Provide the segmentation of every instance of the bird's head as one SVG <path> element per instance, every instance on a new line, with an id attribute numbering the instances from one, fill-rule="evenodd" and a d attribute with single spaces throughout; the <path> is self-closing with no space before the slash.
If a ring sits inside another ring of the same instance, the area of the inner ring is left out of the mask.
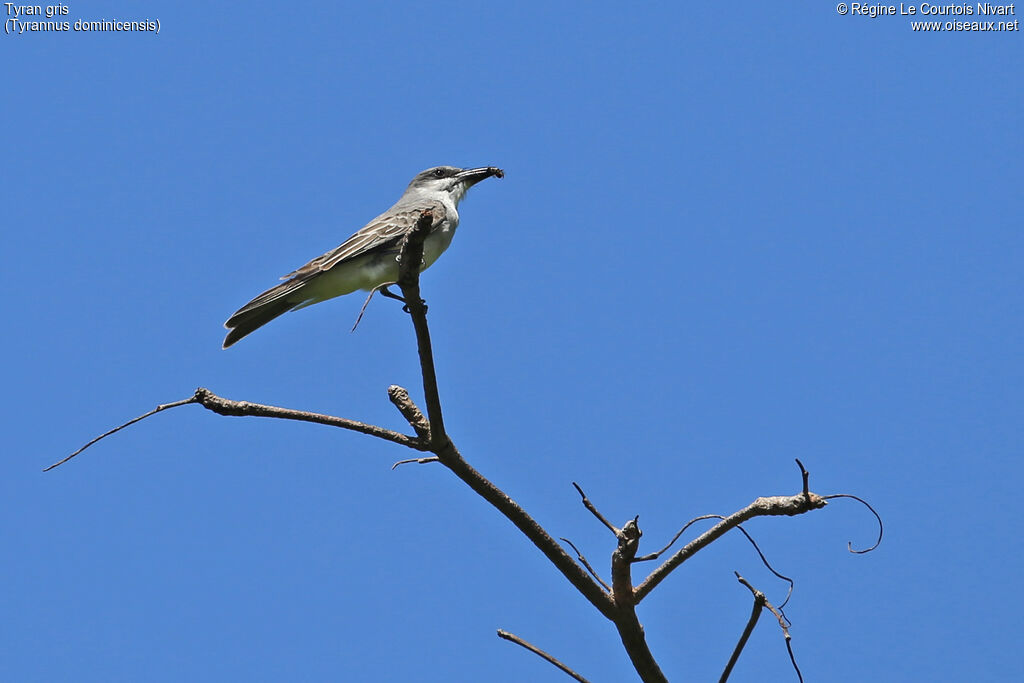
<path id="1" fill-rule="evenodd" d="M 460 202 L 470 187 L 487 178 L 493 176 L 500 178 L 505 174 L 501 169 L 494 167 L 484 167 L 465 169 L 449 166 L 439 166 L 422 171 L 414 177 L 406 191 L 406 195 L 412 192 L 428 194 L 448 193 L 456 205 Z"/>

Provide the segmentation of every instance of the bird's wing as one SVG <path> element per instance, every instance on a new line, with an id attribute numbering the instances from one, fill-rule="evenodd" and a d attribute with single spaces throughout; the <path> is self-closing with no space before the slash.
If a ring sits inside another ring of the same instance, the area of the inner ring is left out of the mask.
<path id="1" fill-rule="evenodd" d="M 401 238 L 414 226 L 425 209 L 431 209 L 435 218 L 431 230 L 447 217 L 442 202 L 431 201 L 419 204 L 412 208 L 388 212 L 379 216 L 354 234 L 338 247 L 312 260 L 300 268 L 280 278 L 286 281 L 260 294 L 237 311 L 227 322 L 228 327 L 245 314 L 295 294 L 310 280 L 332 267 L 361 255 L 376 247 L 392 242 L 396 248 Z"/>
<path id="2" fill-rule="evenodd" d="M 303 280 L 363 254 L 374 248 L 390 242 L 397 242 L 415 225 L 423 211 L 428 208 L 432 210 L 434 217 L 432 228 L 445 219 L 444 205 L 440 202 L 428 202 L 414 208 L 382 214 L 348 238 L 345 242 L 336 248 L 312 260 L 300 268 L 282 277 L 282 281 L 293 278 Z"/>

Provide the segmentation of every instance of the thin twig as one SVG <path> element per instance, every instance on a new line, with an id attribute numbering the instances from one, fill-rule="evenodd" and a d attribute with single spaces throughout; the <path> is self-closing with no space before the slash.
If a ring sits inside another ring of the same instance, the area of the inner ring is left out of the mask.
<path id="1" fill-rule="evenodd" d="M 800 682 L 803 683 L 803 679 L 802 674 L 796 661 L 792 647 L 791 638 L 788 628 L 787 621 L 780 611 L 765 598 L 764 594 L 756 589 L 737 572 L 734 572 L 739 582 L 746 587 L 752 592 L 756 599 L 760 598 L 763 602 L 764 607 L 773 613 L 777 620 L 785 638 L 786 645 L 792 664 Z"/>
<path id="2" fill-rule="evenodd" d="M 577 553 L 577 558 L 590 573 L 592 577 L 602 585 L 608 593 L 611 593 L 611 587 L 606 583 L 601 578 L 592 567 L 585 557 L 573 543 L 573 542 L 563 536 L 559 538 L 570 546 Z"/>
<path id="3" fill-rule="evenodd" d="M 766 602 L 766 597 L 761 591 L 754 591 L 754 600 L 752 612 L 735 648 L 720 678 L 720 683 L 725 683 L 728 679 L 738 659 L 758 621 L 762 610 Z"/>
<path id="4" fill-rule="evenodd" d="M 576 482 L 572 482 L 572 484 L 581 496 L 582 502 L 585 507 L 614 534 L 617 535 L 622 531 L 609 522 L 597 509 L 589 499 L 581 488 Z"/>
<path id="5" fill-rule="evenodd" d="M 725 519 L 720 515 L 709 514 L 697 517 L 687 522 L 676 534 L 665 547 L 655 552 L 635 558 L 634 562 L 642 562 L 656 559 L 666 552 L 691 525 L 698 521 L 715 518 L 718 519 Z"/>
<path id="6" fill-rule="evenodd" d="M 57 462 L 45 468 L 44 472 L 49 471 L 67 462 L 94 444 L 107 437 L 129 426 L 165 410 L 197 402 L 198 398 L 194 394 L 192 397 L 174 402 L 159 405 L 154 409 L 146 413 L 128 421 L 98 436 L 91 440 L 74 452 Z"/>
<path id="7" fill-rule="evenodd" d="M 398 461 L 399 462 L 394 463 L 391 469 L 394 470 L 401 465 L 414 463 L 421 464 L 425 464 L 435 462 L 439 462 L 439 458 L 436 456 L 430 456 L 428 457 L 407 459 Z"/>
<path id="8" fill-rule="evenodd" d="M 496 634 L 503 639 L 517 644 L 541 657 L 568 675 L 581 683 L 589 683 L 589 681 L 549 654 L 538 648 L 512 633 L 499 629 Z"/>
<path id="9" fill-rule="evenodd" d="M 858 554 L 862 554 L 870 552 L 874 550 L 880 545 L 882 538 L 884 529 L 882 520 L 880 516 L 874 508 L 864 500 L 852 494 L 834 494 L 823 497 L 826 499 L 847 498 L 853 499 L 861 503 L 867 507 L 875 517 L 878 523 L 879 529 L 878 537 L 874 545 L 863 550 L 854 550 L 852 547 L 852 542 L 848 542 L 848 549 L 851 553 Z"/>
<path id="10" fill-rule="evenodd" d="M 790 599 L 794 589 L 795 583 L 793 579 L 782 574 L 773 568 L 760 548 L 753 538 L 742 525 L 737 525 L 736 529 L 740 530 L 754 548 L 766 568 L 778 578 L 783 580 L 788 583 L 788 588 L 786 597 L 779 606 L 780 611 L 787 604 Z"/>

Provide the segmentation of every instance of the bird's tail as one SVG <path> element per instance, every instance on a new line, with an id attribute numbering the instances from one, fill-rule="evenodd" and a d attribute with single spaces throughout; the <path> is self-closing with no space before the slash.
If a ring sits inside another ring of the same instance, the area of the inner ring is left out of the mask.
<path id="1" fill-rule="evenodd" d="M 288 296 L 295 288 L 293 282 L 285 282 L 255 298 L 233 314 L 224 325 L 230 330 L 223 341 L 223 348 L 228 348 L 239 340 L 281 315 L 293 309 L 303 302 L 295 300 L 294 296 Z"/>

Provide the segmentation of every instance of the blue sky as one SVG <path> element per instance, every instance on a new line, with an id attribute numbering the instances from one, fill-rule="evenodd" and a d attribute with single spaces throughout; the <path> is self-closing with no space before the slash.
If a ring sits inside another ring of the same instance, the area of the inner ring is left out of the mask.
<path id="1" fill-rule="evenodd" d="M 46 475 L 40 470 L 111 426 L 203 385 L 227 397 L 326 412 L 402 429 L 384 389 L 394 382 L 421 396 L 411 325 L 396 304 L 376 300 L 353 335 L 359 294 L 286 315 L 224 352 L 222 320 L 278 277 L 337 244 L 393 202 L 415 172 L 437 164 L 502 166 L 508 175 L 471 191 L 454 245 L 423 278 L 448 429 L 465 456 L 556 535 L 571 538 L 606 577 L 614 539 L 580 506 L 572 480 L 617 524 L 639 514 L 649 552 L 695 515 L 733 512 L 758 496 L 796 493 L 799 456 L 817 493 L 851 492 L 872 501 L 887 523 L 882 548 L 862 557 L 845 551 L 874 541 L 874 518 L 849 500 L 796 519 L 758 519 L 747 525 L 777 568 L 797 581 L 789 607 L 795 653 L 808 681 L 1019 679 L 1019 657 L 1022 407 L 1022 34 L 913 32 L 906 18 L 839 16 L 832 4 L 394 4 L 69 2 L 69 19 L 161 19 L 161 33 L 0 35 L 3 64 L 5 364 L 0 649 L 5 681 L 423 680 L 567 681 L 557 670 L 494 635 L 498 627 L 519 634 L 598 682 L 634 679 L 615 632 L 510 524 L 438 466 L 389 467 L 410 451 L 328 427 L 216 416 L 192 405 L 142 422 Z M 716 680 L 751 610 L 735 569 L 778 602 L 785 592 L 739 535 L 727 536 L 675 572 L 639 608 L 651 648 L 671 680 Z M 762 619 L 732 680 L 793 680 L 780 632 Z"/>

